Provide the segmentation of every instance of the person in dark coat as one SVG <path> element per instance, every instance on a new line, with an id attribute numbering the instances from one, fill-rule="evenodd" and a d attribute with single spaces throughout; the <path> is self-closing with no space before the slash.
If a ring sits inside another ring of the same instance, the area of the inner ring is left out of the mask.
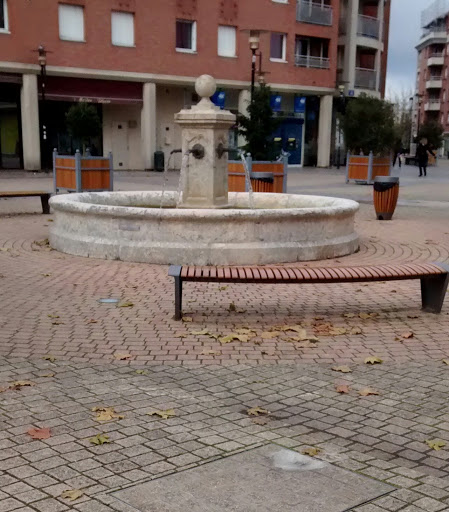
<path id="1" fill-rule="evenodd" d="M 435 157 L 436 157 L 435 153 L 431 149 L 428 143 L 427 139 L 423 138 L 420 141 L 417 147 L 416 154 L 416 158 L 418 162 L 419 170 L 419 177 L 427 176 L 428 156 L 430 154 Z"/>

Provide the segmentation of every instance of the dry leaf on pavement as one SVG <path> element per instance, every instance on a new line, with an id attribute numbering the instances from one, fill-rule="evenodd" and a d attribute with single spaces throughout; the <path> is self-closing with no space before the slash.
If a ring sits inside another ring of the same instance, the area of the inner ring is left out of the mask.
<path id="1" fill-rule="evenodd" d="M 346 313 L 342 315 L 344 316 L 342 317 L 349 318 L 354 318 L 356 315 L 353 313 Z"/>
<path id="2" fill-rule="evenodd" d="M 61 317 L 58 315 L 49 314 L 47 315 L 49 318 L 56 319 Z"/>
<path id="3" fill-rule="evenodd" d="M 95 407 L 91 409 L 91 410 L 96 413 L 96 415 L 95 419 L 98 421 L 102 422 L 109 421 L 117 419 L 119 420 L 124 418 L 124 415 L 120 415 L 116 413 L 113 407 Z"/>
<path id="4" fill-rule="evenodd" d="M 407 339 L 413 338 L 414 337 L 414 333 L 412 332 L 405 332 L 401 334 L 402 338 Z"/>
<path id="5" fill-rule="evenodd" d="M 35 383 L 34 383 L 30 381 L 22 380 L 24 381 L 16 381 L 9 385 L 9 389 L 15 390 L 19 390 L 23 387 L 28 387 L 35 386 Z"/>
<path id="6" fill-rule="evenodd" d="M 347 366 L 341 365 L 343 366 L 337 366 L 332 368 L 333 371 L 344 373 L 350 373 L 353 371 Z"/>
<path id="7" fill-rule="evenodd" d="M 55 373 L 48 373 L 46 374 L 40 375 L 40 377 L 45 378 L 50 378 L 55 376 Z"/>
<path id="8" fill-rule="evenodd" d="M 196 331 L 192 331 L 192 333 L 190 334 L 197 335 L 208 335 L 212 334 L 206 329 L 202 329 L 204 330 Z"/>
<path id="9" fill-rule="evenodd" d="M 147 375 L 148 373 L 148 371 L 147 370 L 139 369 L 135 371 L 136 374 L 141 375 Z"/>
<path id="10" fill-rule="evenodd" d="M 380 364 L 384 361 L 383 360 L 375 356 L 373 356 L 365 358 L 364 363 L 365 364 L 369 364 L 373 365 L 376 364 Z"/>
<path id="11" fill-rule="evenodd" d="M 379 395 L 381 394 L 377 391 L 370 388 L 365 388 L 361 390 L 360 390 L 358 394 L 364 397 L 372 395 Z"/>
<path id="12" fill-rule="evenodd" d="M 193 318 L 192 317 L 184 316 L 182 318 L 182 322 L 189 323 L 193 322 Z"/>
<path id="13" fill-rule="evenodd" d="M 267 415 L 271 413 L 269 411 L 258 406 L 257 406 L 247 410 L 247 414 L 250 416 Z"/>
<path id="14" fill-rule="evenodd" d="M 336 392 L 340 393 L 341 394 L 346 394 L 350 392 L 350 389 L 348 385 L 344 384 L 340 385 L 337 385 L 336 388 Z"/>
<path id="15" fill-rule="evenodd" d="M 69 501 L 74 501 L 80 498 L 84 494 L 82 490 L 77 489 L 73 489 L 71 490 L 65 490 L 60 496 L 61 498 L 66 499 Z"/>
<path id="16" fill-rule="evenodd" d="M 358 315 L 360 318 L 365 320 L 374 318 L 378 316 L 378 313 L 359 313 L 359 315 Z"/>
<path id="17" fill-rule="evenodd" d="M 304 449 L 301 453 L 304 455 L 307 455 L 313 457 L 319 454 L 322 450 L 318 448 L 314 447 Z"/>
<path id="18" fill-rule="evenodd" d="M 27 432 L 31 437 L 33 439 L 40 440 L 44 439 L 48 439 L 51 437 L 51 433 L 50 428 L 30 428 Z"/>
<path id="19" fill-rule="evenodd" d="M 96 436 L 89 438 L 89 442 L 92 444 L 97 445 L 104 445 L 102 444 L 110 443 L 109 436 L 105 434 L 97 434 Z"/>
<path id="20" fill-rule="evenodd" d="M 446 359 L 442 360 L 443 363 L 447 365 L 449 365 L 449 359 Z"/>
<path id="21" fill-rule="evenodd" d="M 113 355 L 116 360 L 128 360 L 132 358 L 131 354 L 121 353 L 117 353 Z"/>
<path id="22" fill-rule="evenodd" d="M 266 332 L 262 332 L 260 336 L 261 336 L 262 339 L 272 339 L 277 337 L 282 333 L 278 331 L 264 331 Z"/>
<path id="23" fill-rule="evenodd" d="M 429 447 L 430 448 L 437 451 L 441 450 L 442 448 L 446 446 L 446 442 L 436 439 L 434 440 L 426 440 L 425 442 Z"/>
<path id="24" fill-rule="evenodd" d="M 123 301 L 119 303 L 118 303 L 117 307 L 123 308 L 132 307 L 135 305 L 130 301 Z"/>
<path id="25" fill-rule="evenodd" d="M 152 416 L 158 416 L 162 419 L 168 419 L 171 417 L 175 417 L 176 415 L 175 410 L 173 409 L 169 409 L 165 410 L 158 410 L 148 413 L 147 414 L 147 415 Z"/>
<path id="26" fill-rule="evenodd" d="M 56 361 L 56 357 L 55 357 L 51 355 L 45 355 L 47 356 L 43 356 L 42 359 L 45 360 L 52 362 L 52 363 Z"/>
<path id="27" fill-rule="evenodd" d="M 350 334 L 355 335 L 363 334 L 363 332 L 361 328 L 357 326 L 351 327 Z"/>

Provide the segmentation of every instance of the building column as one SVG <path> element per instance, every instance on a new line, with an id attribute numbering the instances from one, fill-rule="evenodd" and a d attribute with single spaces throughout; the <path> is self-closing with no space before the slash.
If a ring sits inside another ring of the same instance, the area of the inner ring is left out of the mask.
<path id="1" fill-rule="evenodd" d="M 380 92 L 381 79 L 382 65 L 382 52 L 379 48 L 376 53 L 375 61 L 376 77 L 376 92 Z M 381 43 L 381 47 L 383 47 L 382 43 L 384 39 L 384 0 L 380 0 L 378 7 L 378 19 L 380 20 L 379 27 L 380 25 L 379 34 L 379 42 Z"/>
<path id="2" fill-rule="evenodd" d="M 154 153 L 156 150 L 156 84 L 152 83 L 144 83 L 143 88 L 143 103 L 141 123 L 141 134 L 142 152 L 144 169 L 154 169 Z"/>
<path id="3" fill-rule="evenodd" d="M 239 92 L 238 103 L 238 110 L 239 114 L 248 116 L 248 108 L 250 104 L 251 100 L 251 94 L 249 90 L 242 90 Z M 238 146 L 240 147 L 246 144 L 246 140 L 242 135 L 238 135 Z"/>
<path id="4" fill-rule="evenodd" d="M 24 74 L 22 78 L 21 99 L 21 112 L 22 134 L 23 157 L 24 167 L 25 170 L 39 170 L 41 166 L 40 133 L 39 116 L 38 89 L 38 84 L 37 75 L 31 74 Z"/>
<path id="5" fill-rule="evenodd" d="M 344 59 L 344 68 L 343 81 L 345 82 L 346 90 L 345 92 L 347 95 L 349 90 L 354 90 L 355 86 L 356 65 L 357 47 L 358 18 L 359 14 L 359 0 L 348 0 L 348 4 L 346 16 L 347 25 L 346 30 L 345 50 Z"/>
<path id="6" fill-rule="evenodd" d="M 333 96 L 331 95 L 321 96 L 320 103 L 319 130 L 318 137 L 318 145 L 317 166 L 327 168 L 330 164 L 331 139 L 332 133 L 332 123 L 333 101 Z"/>

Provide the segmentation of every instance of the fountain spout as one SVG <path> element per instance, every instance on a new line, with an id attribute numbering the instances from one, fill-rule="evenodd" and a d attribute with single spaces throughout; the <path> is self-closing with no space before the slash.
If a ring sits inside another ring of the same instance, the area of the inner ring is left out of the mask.
<path id="1" fill-rule="evenodd" d="M 217 147 L 216 149 L 216 153 L 218 158 L 221 159 L 224 154 L 225 153 L 229 153 L 230 150 L 231 152 L 231 148 L 228 148 L 223 145 L 224 144 L 220 142 Z"/>

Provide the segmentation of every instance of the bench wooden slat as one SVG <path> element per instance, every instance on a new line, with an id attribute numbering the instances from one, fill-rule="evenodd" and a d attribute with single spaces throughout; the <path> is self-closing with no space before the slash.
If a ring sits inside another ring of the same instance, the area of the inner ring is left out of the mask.
<path id="1" fill-rule="evenodd" d="M 223 279 L 225 274 L 224 273 L 224 268 L 222 267 L 218 268 L 217 269 L 217 280 L 219 280 Z"/>
<path id="2" fill-rule="evenodd" d="M 210 278 L 215 280 L 217 276 L 217 268 L 215 267 L 210 267 Z"/>
<path id="3" fill-rule="evenodd" d="M 246 279 L 252 280 L 254 279 L 252 271 L 253 270 L 249 267 L 244 267 L 243 269 L 245 273 Z"/>

